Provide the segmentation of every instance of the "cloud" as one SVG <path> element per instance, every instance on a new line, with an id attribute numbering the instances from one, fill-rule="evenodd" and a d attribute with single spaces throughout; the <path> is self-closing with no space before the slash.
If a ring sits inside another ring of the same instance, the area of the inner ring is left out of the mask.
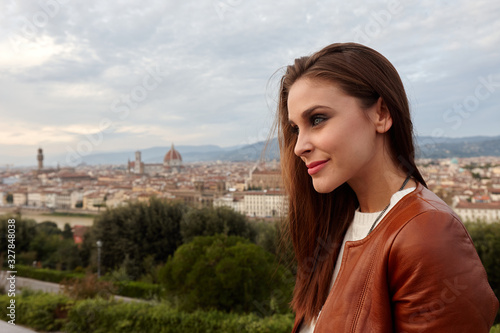
<path id="1" fill-rule="evenodd" d="M 412 104 L 414 123 L 419 134 L 430 135 L 437 127 L 450 136 L 475 135 L 498 135 L 499 112 L 500 91 L 495 91 L 455 130 L 446 119 L 445 112 L 474 92 L 480 78 L 499 72 L 500 52 L 500 4 L 489 1 L 380 1 L 365 3 L 359 0 L 341 3 L 333 1 L 264 1 L 224 0 L 168 2 L 156 0 L 108 2 L 96 1 L 42 0 L 38 2 L 0 1 L 0 28 L 7 33 L 0 35 L 0 111 L 4 122 L 0 147 L 6 156 L 17 156 L 20 146 L 39 145 L 44 143 L 46 154 L 60 154 L 66 152 L 66 145 L 76 145 L 86 133 L 99 133 L 103 121 L 111 125 L 96 150 L 144 149 L 150 146 L 177 144 L 213 144 L 228 146 L 263 139 L 272 122 L 275 105 L 272 100 L 276 86 L 274 73 L 297 57 L 309 54 L 332 42 L 359 40 L 381 52 L 396 66 L 403 80 Z"/>

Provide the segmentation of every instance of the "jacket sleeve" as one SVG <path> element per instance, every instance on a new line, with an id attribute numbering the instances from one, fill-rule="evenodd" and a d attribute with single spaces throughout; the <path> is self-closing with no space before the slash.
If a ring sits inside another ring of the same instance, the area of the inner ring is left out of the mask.
<path id="1" fill-rule="evenodd" d="M 486 273 L 469 235 L 461 221 L 454 215 L 449 212 L 436 210 L 424 212 L 408 221 L 396 236 L 392 244 L 388 260 L 388 274 L 390 293 L 392 298 L 394 325 L 395 332 L 401 333 L 426 332 L 467 332 L 488 333 L 498 309 L 498 302 L 487 280 Z"/>

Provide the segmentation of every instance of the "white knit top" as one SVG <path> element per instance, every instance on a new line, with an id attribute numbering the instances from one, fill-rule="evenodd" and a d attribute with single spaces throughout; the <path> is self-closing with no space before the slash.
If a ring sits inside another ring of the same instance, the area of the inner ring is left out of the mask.
<path id="1" fill-rule="evenodd" d="M 346 241 L 355 241 L 360 240 L 366 237 L 373 223 L 381 212 L 367 213 L 360 212 L 358 208 L 355 212 L 354 218 L 345 235 L 336 263 L 330 287 L 330 291 L 339 272 Z M 388 208 L 380 218 L 375 227 L 378 225 L 389 212 L 404 196 L 412 192 L 417 187 L 412 187 L 397 192 L 393 194 L 390 200 L 390 204 Z M 320 314 L 314 321 L 308 324 L 304 322 L 301 326 L 300 333 L 312 333 L 314 330 L 316 321 Z"/>

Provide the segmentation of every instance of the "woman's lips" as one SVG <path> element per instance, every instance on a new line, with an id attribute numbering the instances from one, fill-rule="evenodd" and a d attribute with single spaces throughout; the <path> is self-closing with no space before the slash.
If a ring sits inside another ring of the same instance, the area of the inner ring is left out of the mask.
<path id="1" fill-rule="evenodd" d="M 325 160 L 321 161 L 313 162 L 308 165 L 307 164 L 309 176 L 315 174 L 321 170 L 326 164 L 328 161 L 329 160 Z"/>

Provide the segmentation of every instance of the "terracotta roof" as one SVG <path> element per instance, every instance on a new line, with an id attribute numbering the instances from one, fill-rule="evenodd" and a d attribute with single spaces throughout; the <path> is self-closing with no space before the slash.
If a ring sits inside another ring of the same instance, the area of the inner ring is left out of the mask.
<path id="1" fill-rule="evenodd" d="M 164 158 L 164 162 L 168 162 L 174 160 L 178 160 L 182 161 L 182 158 L 180 154 L 177 150 L 175 150 L 173 143 L 171 147 L 171 148 L 166 154 Z"/>
<path id="2" fill-rule="evenodd" d="M 278 170 L 256 170 L 252 173 L 255 174 L 268 174 L 275 175 L 279 175 L 282 173 Z"/>
<path id="3" fill-rule="evenodd" d="M 487 201 L 491 200 L 489 199 L 491 198 L 487 195 L 476 195 L 478 196 L 474 196 L 475 201 L 476 200 Z"/>
<path id="4" fill-rule="evenodd" d="M 500 202 L 480 203 L 472 203 L 461 201 L 455 207 L 455 209 L 500 209 Z"/>
<path id="5" fill-rule="evenodd" d="M 79 225 L 75 225 L 72 229 L 73 229 L 73 237 L 75 244 L 79 244 L 83 243 L 84 237 L 85 232 L 88 230 L 88 227 Z"/>

